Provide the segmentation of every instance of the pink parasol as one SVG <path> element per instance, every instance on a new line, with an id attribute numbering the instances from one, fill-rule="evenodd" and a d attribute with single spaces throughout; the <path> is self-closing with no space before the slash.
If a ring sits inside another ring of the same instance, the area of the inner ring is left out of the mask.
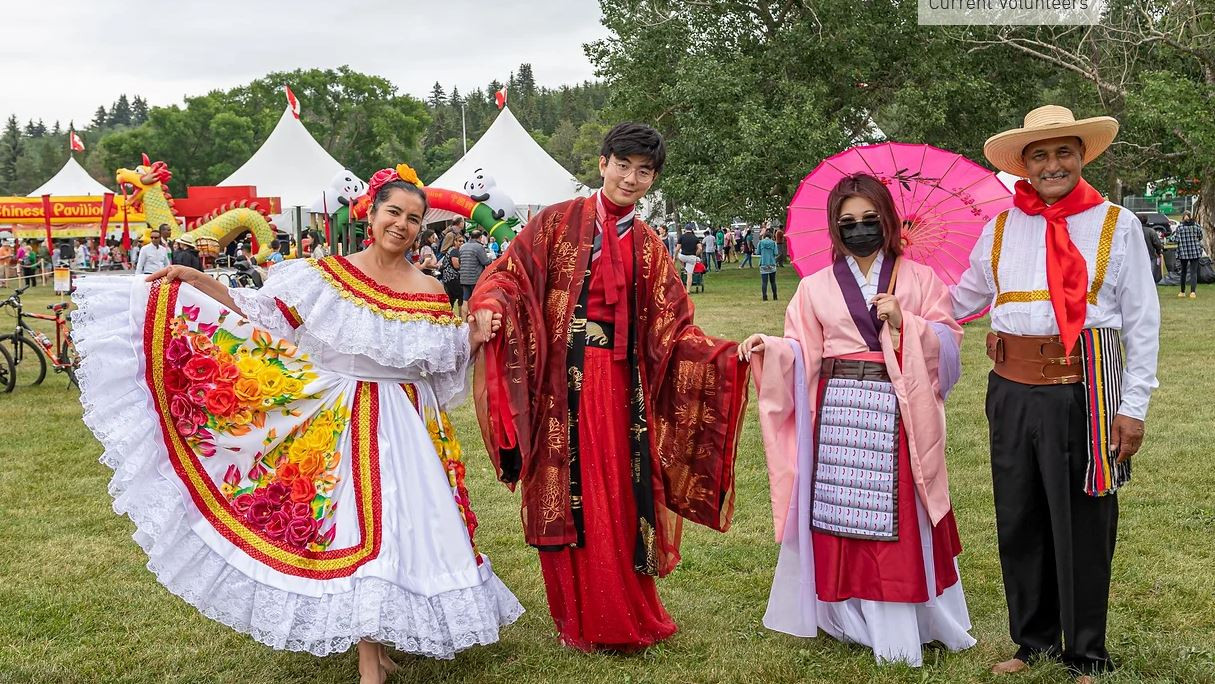
<path id="1" fill-rule="evenodd" d="M 890 190 L 903 223 L 904 256 L 931 267 L 948 285 L 955 285 L 969 264 L 969 256 L 985 225 L 1000 212 L 1012 206 L 1012 195 L 994 173 L 958 154 L 923 144 L 884 143 L 848 149 L 825 160 L 802 181 L 789 206 L 786 229 L 789 254 L 799 275 L 805 276 L 831 264 L 832 247 L 827 225 L 827 203 L 829 192 L 842 177 L 857 173 L 867 173 L 881 180 Z"/>

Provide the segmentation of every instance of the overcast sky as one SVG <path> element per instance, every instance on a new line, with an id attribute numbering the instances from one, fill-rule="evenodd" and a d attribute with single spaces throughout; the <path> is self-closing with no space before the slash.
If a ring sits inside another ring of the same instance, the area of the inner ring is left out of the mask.
<path id="1" fill-rule="evenodd" d="M 596 0 L 470 0 L 352 2 L 229 0 L 163 2 L 152 0 L 105 3 L 88 0 L 43 0 L 5 3 L 0 36 L 0 117 L 14 112 L 22 122 L 31 118 L 87 125 L 98 105 L 108 105 L 121 93 L 144 96 L 152 106 L 181 103 L 184 96 L 242 85 L 269 72 L 348 65 L 357 71 L 387 77 L 403 92 L 424 98 L 435 81 L 466 92 L 496 79 L 504 82 L 520 63 L 531 62 L 539 86 L 558 86 L 595 78 L 581 44 L 607 35 Z"/>

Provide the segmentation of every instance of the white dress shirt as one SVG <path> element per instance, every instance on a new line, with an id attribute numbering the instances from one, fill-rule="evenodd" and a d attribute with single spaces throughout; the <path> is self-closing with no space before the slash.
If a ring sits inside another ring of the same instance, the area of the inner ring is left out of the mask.
<path id="1" fill-rule="evenodd" d="M 850 255 L 846 257 L 846 261 L 854 276 L 861 291 L 866 305 L 871 305 L 873 298 L 877 295 L 880 275 L 884 259 L 883 252 L 879 250 L 876 257 L 870 266 L 868 275 L 862 273 L 854 257 Z"/>
<path id="2" fill-rule="evenodd" d="M 1159 301 L 1139 218 L 1126 209 L 1107 202 L 1067 218 L 1069 236 L 1088 264 L 1089 291 L 1085 328 L 1119 328 L 1126 356 L 1122 384 L 1123 395 L 1118 413 L 1142 420 L 1146 417 L 1151 391 L 1158 385 L 1156 376 L 1160 314 Z M 1046 270 L 1046 219 L 1011 208 L 997 241 L 999 215 L 986 225 L 970 256 L 970 266 L 952 291 L 955 317 L 961 318 L 978 313 L 990 304 L 992 329 L 1015 335 L 1056 335 L 1060 332 L 1049 297 Z M 998 272 L 993 273 L 993 259 L 998 262 Z"/>
<path id="3" fill-rule="evenodd" d="M 165 244 L 157 245 L 154 243 L 150 243 L 140 248 L 137 260 L 136 269 L 137 273 L 151 274 L 170 265 L 169 250 Z"/>

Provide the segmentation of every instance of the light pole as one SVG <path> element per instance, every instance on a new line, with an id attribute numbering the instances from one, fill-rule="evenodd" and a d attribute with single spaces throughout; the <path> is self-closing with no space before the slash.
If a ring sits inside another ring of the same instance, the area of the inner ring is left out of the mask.
<path id="1" fill-rule="evenodd" d="M 463 151 L 464 155 L 467 155 L 467 140 L 466 127 L 465 106 L 464 102 L 461 102 L 462 135 Z"/>

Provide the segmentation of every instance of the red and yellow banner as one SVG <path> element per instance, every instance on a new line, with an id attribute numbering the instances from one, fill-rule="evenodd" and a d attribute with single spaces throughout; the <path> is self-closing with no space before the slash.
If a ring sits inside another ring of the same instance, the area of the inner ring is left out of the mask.
<path id="1" fill-rule="evenodd" d="M 81 238 L 101 238 L 101 223 L 61 223 L 52 225 L 51 234 L 52 239 Z M 0 231 L 13 232 L 15 239 L 45 239 L 45 227 L 40 223 L 11 224 L 0 219 Z M 146 227 L 145 222 L 130 223 L 130 232 L 141 235 Z M 108 233 L 109 237 L 117 237 L 112 222 Z"/>
<path id="2" fill-rule="evenodd" d="M 50 223 L 55 224 L 68 224 L 75 223 L 98 224 L 102 222 L 105 200 L 104 196 L 51 196 L 49 205 L 50 213 Z M 47 218 L 42 197 L 0 197 L 0 224 L 28 224 L 43 225 Z M 121 216 L 125 209 L 124 197 L 114 197 L 109 219 L 114 220 Z M 142 213 L 131 212 L 127 219 L 132 222 L 141 222 L 145 220 Z"/>

